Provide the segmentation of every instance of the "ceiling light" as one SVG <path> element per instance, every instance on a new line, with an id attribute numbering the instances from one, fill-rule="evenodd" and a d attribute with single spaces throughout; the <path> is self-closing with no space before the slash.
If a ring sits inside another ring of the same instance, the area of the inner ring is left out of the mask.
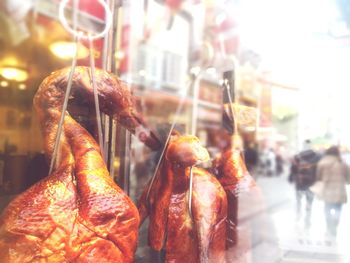
<path id="1" fill-rule="evenodd" d="M 25 81 L 28 79 L 28 72 L 25 70 L 20 68 L 9 66 L 2 66 L 4 67 L 0 67 L 0 75 L 6 79 L 20 82 Z"/>
<path id="2" fill-rule="evenodd" d="M 65 41 L 58 41 L 51 44 L 50 44 L 49 48 L 52 53 L 56 56 L 61 59 L 67 60 L 71 59 L 75 56 L 77 48 L 77 44 L 73 42 Z M 78 48 L 78 50 L 77 59 L 81 59 L 85 58 L 89 56 L 89 52 L 88 48 L 83 45 L 79 43 Z"/>
<path id="3" fill-rule="evenodd" d="M 19 84 L 18 88 L 21 90 L 25 90 L 27 86 L 25 85 L 27 84 L 22 83 L 20 84 Z"/>
<path id="4" fill-rule="evenodd" d="M 8 87 L 9 85 L 10 84 L 6 81 L 1 81 L 0 84 L 1 87 Z"/>

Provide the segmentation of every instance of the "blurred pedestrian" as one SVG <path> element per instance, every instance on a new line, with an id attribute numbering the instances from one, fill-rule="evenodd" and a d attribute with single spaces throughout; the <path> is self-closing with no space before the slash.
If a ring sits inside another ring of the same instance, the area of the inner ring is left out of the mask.
<path id="1" fill-rule="evenodd" d="M 305 140 L 303 147 L 303 151 L 296 155 L 294 157 L 292 161 L 289 178 L 289 182 L 295 183 L 297 207 L 297 220 L 300 220 L 302 216 L 302 200 L 305 199 L 305 215 L 304 220 L 305 228 L 307 229 L 310 227 L 311 219 L 312 206 L 314 195 L 309 188 L 316 180 L 316 165 L 320 158 L 319 154 L 311 148 L 311 140 Z"/>
<path id="2" fill-rule="evenodd" d="M 274 176 L 276 171 L 276 155 L 273 148 L 269 148 L 268 152 L 267 153 L 267 175 L 270 176 Z"/>
<path id="3" fill-rule="evenodd" d="M 324 201 L 325 205 L 324 209 L 326 222 L 327 226 L 327 234 L 331 236 L 335 237 L 337 233 L 337 229 L 341 215 L 342 205 L 347 202 L 346 184 L 350 182 L 349 167 L 342 161 L 339 149 L 337 146 L 332 146 L 325 152 L 325 156 L 321 159 L 317 166 L 317 170 L 316 174 L 317 180 L 323 181 L 323 189 L 320 198 Z"/>
<path id="4" fill-rule="evenodd" d="M 248 171 L 252 174 L 254 174 L 255 173 L 255 169 L 258 162 L 258 152 L 255 145 L 253 143 L 249 143 L 244 152 L 245 161 Z"/>
<path id="5" fill-rule="evenodd" d="M 277 152 L 279 153 L 276 153 L 276 175 L 278 176 L 282 175 L 283 171 L 284 161 L 281 153 Z"/>

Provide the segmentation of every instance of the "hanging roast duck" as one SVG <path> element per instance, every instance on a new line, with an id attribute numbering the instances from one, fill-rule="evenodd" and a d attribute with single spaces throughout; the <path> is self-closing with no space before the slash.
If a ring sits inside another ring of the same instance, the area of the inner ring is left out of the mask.
<path id="1" fill-rule="evenodd" d="M 99 147 L 90 134 L 82 127 L 66 111 L 61 139 L 60 153 L 54 172 L 47 177 L 30 188 L 11 202 L 2 214 L 0 224 L 0 257 L 2 262 L 132 262 L 136 248 L 139 222 L 139 215 L 137 209 L 129 198 L 114 182 L 110 176 L 101 155 Z M 116 77 L 102 70 L 96 70 L 97 88 L 101 111 L 111 116 L 151 147 L 156 148 L 160 146 L 158 142 L 153 135 L 143 124 L 142 120 L 135 111 L 130 92 Z M 49 159 L 51 158 L 66 87 L 70 68 L 66 68 L 53 73 L 44 80 L 34 98 L 34 105 L 39 117 L 45 142 L 45 150 Z M 91 84 L 90 69 L 85 67 L 77 67 L 73 75 L 72 96 L 77 96 L 86 103 L 93 103 L 93 89 Z"/>
<path id="2" fill-rule="evenodd" d="M 193 180 L 192 198 L 190 202 L 190 173 L 191 167 L 200 162 L 206 161 L 210 158 L 207 150 L 201 146 L 198 138 L 191 136 L 181 136 L 171 141 L 167 147 L 165 157 L 161 164 L 147 200 L 148 187 L 147 186 L 139 202 L 139 210 L 142 222 L 148 215 L 150 222 L 148 236 L 149 245 L 156 251 L 165 250 L 165 261 L 176 263 L 184 262 L 201 263 L 213 262 L 218 263 L 225 262 L 225 247 L 227 203 L 225 191 L 215 177 L 205 170 L 197 167 L 192 168 Z"/>
<path id="3" fill-rule="evenodd" d="M 220 150 L 220 154 L 213 160 L 211 170 L 225 190 L 227 197 L 227 216 L 226 257 L 228 263 L 233 263 L 237 261 L 233 255 L 242 252 L 234 251 L 238 249 L 237 242 L 239 241 L 238 230 L 239 193 L 246 192 L 256 185 L 253 179 L 247 169 L 240 149 L 235 147 L 238 137 L 233 134 L 238 131 L 234 119 L 233 112 L 227 115 L 227 111 L 224 111 L 223 118 L 223 129 L 216 131 L 214 135 L 216 146 Z M 242 250 L 240 245 L 239 250 Z"/>

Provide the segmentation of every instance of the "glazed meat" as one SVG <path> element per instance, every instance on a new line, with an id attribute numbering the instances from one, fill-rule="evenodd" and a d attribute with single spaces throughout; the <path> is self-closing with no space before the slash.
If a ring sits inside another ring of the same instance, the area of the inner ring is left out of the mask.
<path id="1" fill-rule="evenodd" d="M 53 173 L 27 190 L 12 201 L 4 211 L 0 220 L 0 252 L 1 262 L 132 262 L 136 248 L 139 222 L 139 215 L 136 207 L 129 198 L 114 182 L 110 176 L 101 155 L 99 147 L 87 131 L 83 128 L 66 111 L 57 164 Z M 98 94 L 102 112 L 112 116 L 132 132 L 138 135 L 147 145 L 156 148 L 160 146 L 153 134 L 143 125 L 143 121 L 134 111 L 131 95 L 127 88 L 114 76 L 102 70 L 97 70 L 96 75 Z M 53 73 L 43 81 L 34 99 L 34 105 L 39 117 L 45 142 L 45 149 L 48 159 L 52 157 L 53 147 L 67 84 L 67 79 L 70 69 L 66 68 Z M 93 90 L 91 83 L 89 67 L 77 67 L 73 77 L 72 96 L 78 96 L 83 103 L 93 103 Z"/>
<path id="2" fill-rule="evenodd" d="M 238 239 L 238 233 L 237 229 L 238 223 L 238 200 L 240 192 L 246 191 L 256 184 L 255 183 L 248 172 L 243 159 L 239 150 L 231 149 L 223 150 L 223 154 L 213 161 L 213 172 L 216 176 L 226 192 L 228 208 L 227 213 L 227 234 L 226 241 L 227 257 L 227 262 L 235 262 L 231 259 L 233 258 L 230 254 L 234 248 L 237 243 Z"/>
<path id="3" fill-rule="evenodd" d="M 189 212 L 189 193 L 190 167 L 198 163 L 209 159 L 208 151 L 200 145 L 199 140 L 193 136 L 182 136 L 169 143 L 164 160 L 161 165 L 149 195 L 149 200 L 146 200 L 148 187 L 147 186 L 138 204 L 142 222 L 148 215 L 150 221 L 148 237 L 149 245 L 154 249 L 158 251 L 165 248 L 166 254 L 166 262 L 180 263 L 185 262 L 211 262 L 216 263 L 225 262 L 226 213 L 227 207 L 226 194 L 217 179 L 204 169 L 193 167 L 193 184 L 191 208 L 192 216 Z"/>

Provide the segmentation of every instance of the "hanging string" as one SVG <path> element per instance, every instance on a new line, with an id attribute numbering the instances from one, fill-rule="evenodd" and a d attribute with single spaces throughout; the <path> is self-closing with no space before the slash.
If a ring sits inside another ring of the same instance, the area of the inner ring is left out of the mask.
<path id="1" fill-rule="evenodd" d="M 164 155 L 167 148 L 167 146 L 171 138 L 172 133 L 177 122 L 185 100 L 187 92 L 192 85 L 194 84 L 196 77 L 194 77 L 186 88 L 184 92 L 184 94 L 181 98 L 176 110 L 172 124 L 163 148 L 161 154 L 159 158 L 154 172 L 151 179 L 147 192 L 146 199 L 147 203 L 149 199 L 149 195 L 155 180 L 158 171 Z"/>
<path id="2" fill-rule="evenodd" d="M 95 76 L 95 62 L 93 52 L 93 40 L 90 34 L 89 35 L 89 43 L 90 63 L 90 75 L 92 82 L 94 98 L 95 106 L 96 117 L 97 123 L 98 133 L 98 137 L 101 154 L 104 160 L 104 155 L 105 155 L 104 151 L 103 138 L 102 126 L 100 109 L 99 102 L 97 87 Z"/>
<path id="3" fill-rule="evenodd" d="M 61 114 L 58 126 L 56 135 L 55 140 L 54 148 L 50 164 L 49 174 L 51 174 L 54 168 L 57 159 L 57 155 L 60 144 L 63 125 L 64 119 L 66 112 L 67 107 L 72 85 L 72 81 L 74 73 L 76 67 L 78 48 L 79 42 L 80 44 L 80 39 L 79 35 L 77 35 L 75 43 L 76 43 L 77 48 L 72 60 L 71 69 L 68 78 L 67 88 L 66 88 L 64 100 L 62 107 Z"/>

